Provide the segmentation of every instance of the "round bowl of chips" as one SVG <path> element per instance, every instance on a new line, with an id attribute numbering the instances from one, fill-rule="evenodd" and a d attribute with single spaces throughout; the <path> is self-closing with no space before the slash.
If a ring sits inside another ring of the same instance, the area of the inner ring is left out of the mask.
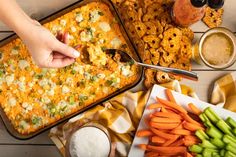
<path id="1" fill-rule="evenodd" d="M 214 28 L 210 29 L 203 34 L 199 41 L 198 46 L 198 55 L 200 60 L 206 65 L 214 69 L 223 69 L 228 68 L 234 64 L 236 60 L 236 51 L 235 47 L 236 43 L 236 38 L 233 32 L 232 32 L 226 28 L 222 27 L 216 27 L 218 28 Z"/>

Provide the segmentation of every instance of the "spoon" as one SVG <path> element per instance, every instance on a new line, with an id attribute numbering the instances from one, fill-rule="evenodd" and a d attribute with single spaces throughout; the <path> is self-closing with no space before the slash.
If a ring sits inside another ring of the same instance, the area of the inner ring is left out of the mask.
<path id="1" fill-rule="evenodd" d="M 173 68 L 165 67 L 154 65 L 147 64 L 143 63 L 137 61 L 125 52 L 117 49 L 107 49 L 105 50 L 106 54 L 111 55 L 112 59 L 117 54 L 121 55 L 120 56 L 120 62 L 128 62 L 136 64 L 141 66 L 158 70 L 169 73 L 185 78 L 191 80 L 196 81 L 198 80 L 198 76 L 197 73 L 184 70 Z"/>

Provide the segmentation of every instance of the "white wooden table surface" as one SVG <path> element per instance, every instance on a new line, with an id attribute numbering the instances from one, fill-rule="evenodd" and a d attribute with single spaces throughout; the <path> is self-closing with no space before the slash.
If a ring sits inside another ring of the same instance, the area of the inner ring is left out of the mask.
<path id="1" fill-rule="evenodd" d="M 17 140 L 9 135 L 1 121 L 0 122 L 0 156 L 3 157 L 60 157 L 60 154 L 56 147 L 48 137 L 48 131 L 30 140 L 24 141 Z M 201 100 L 208 101 L 209 99 L 213 84 L 215 80 L 224 75 L 231 72 L 236 70 L 236 64 L 230 68 L 226 70 L 222 71 L 216 71 L 209 68 L 203 65 L 198 65 L 193 62 L 193 70 L 198 73 L 200 78 L 198 82 L 194 82 L 186 80 L 182 82 L 192 87 L 196 92 Z M 19 4 L 23 7 L 27 14 L 36 18 L 39 19 L 48 15 L 78 0 L 42 0 L 38 1 L 26 0 L 17 0 Z M 236 19 L 234 13 L 236 9 L 236 0 L 226 0 L 224 8 L 225 8 L 223 25 L 231 30 L 236 33 Z M 202 22 L 198 22 L 198 23 L 192 26 L 192 29 L 194 30 L 196 41 L 202 34 L 202 33 L 208 29 Z M 13 33 L 7 27 L 0 23 L 0 39 L 1 39 Z"/>

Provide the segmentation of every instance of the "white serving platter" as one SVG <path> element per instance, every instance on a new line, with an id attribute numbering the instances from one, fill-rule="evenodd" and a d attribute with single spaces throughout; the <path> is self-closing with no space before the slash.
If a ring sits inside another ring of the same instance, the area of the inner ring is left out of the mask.
<path id="1" fill-rule="evenodd" d="M 201 101 L 197 99 L 192 98 L 182 94 L 172 91 L 173 95 L 174 96 L 177 103 L 187 109 L 188 111 L 187 106 L 190 102 L 196 105 L 199 109 L 204 110 L 205 108 L 210 106 L 216 113 L 224 119 L 225 119 L 228 117 L 230 117 L 236 120 L 236 113 L 230 111 L 211 104 Z M 165 94 L 165 88 L 158 85 L 154 85 L 151 92 L 147 103 L 142 117 L 139 125 L 137 130 L 148 128 L 145 123 L 143 119 L 153 111 L 146 109 L 149 105 L 155 103 L 156 101 L 156 96 L 160 97 L 161 98 L 167 99 L 166 95 Z M 147 144 L 148 142 L 148 138 L 142 138 L 135 136 L 134 140 L 131 147 L 128 157 L 144 157 L 144 151 L 138 148 L 137 145 L 140 144 Z"/>

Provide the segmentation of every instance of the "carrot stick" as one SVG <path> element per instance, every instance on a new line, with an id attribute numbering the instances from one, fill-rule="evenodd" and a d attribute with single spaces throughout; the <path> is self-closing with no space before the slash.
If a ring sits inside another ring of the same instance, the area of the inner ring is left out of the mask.
<path id="1" fill-rule="evenodd" d="M 147 145 L 147 149 L 152 151 L 152 150 L 157 152 L 161 154 L 162 155 L 168 155 L 166 154 L 171 155 L 183 154 L 186 153 L 187 150 L 186 147 L 180 147 L 182 146 L 178 147 L 163 147 L 157 146 Z"/>
<path id="2" fill-rule="evenodd" d="M 171 147 L 172 146 L 176 147 L 177 146 L 181 146 L 185 143 L 184 142 L 183 138 L 181 138 L 175 141 L 175 142 L 170 144 L 169 146 Z"/>
<path id="3" fill-rule="evenodd" d="M 144 150 L 147 150 L 147 145 L 145 144 L 139 144 L 137 145 L 140 149 Z"/>
<path id="4" fill-rule="evenodd" d="M 172 102 L 162 99 L 158 97 L 156 97 L 157 101 L 161 103 L 161 104 L 165 104 L 164 105 L 175 109 L 182 113 L 188 114 L 187 113 L 187 111 L 182 107 Z"/>
<path id="5" fill-rule="evenodd" d="M 175 99 L 170 89 L 166 89 L 165 92 L 169 100 L 170 101 L 176 104 L 177 104 Z"/>
<path id="6" fill-rule="evenodd" d="M 167 140 L 163 138 L 158 136 L 154 136 L 152 137 L 151 138 L 151 142 L 156 143 L 162 144 L 163 143 Z"/>
<path id="7" fill-rule="evenodd" d="M 154 133 L 149 130 L 139 130 L 138 132 L 137 130 L 136 136 L 139 137 L 145 137 L 154 135 Z"/>
<path id="8" fill-rule="evenodd" d="M 152 152 L 149 152 L 145 153 L 145 157 L 159 157 L 159 154 L 156 152 L 150 151 Z"/>
<path id="9" fill-rule="evenodd" d="M 200 143 L 200 141 L 196 136 L 190 135 L 186 135 L 185 137 L 184 135 L 184 140 L 191 141 L 196 141 Z"/>
<path id="10" fill-rule="evenodd" d="M 203 112 L 202 111 L 196 107 L 193 103 L 189 103 L 188 106 L 189 108 L 194 114 L 199 115 Z"/>
<path id="11" fill-rule="evenodd" d="M 191 131 L 196 131 L 200 129 L 202 130 L 206 130 L 204 128 L 200 126 L 193 123 L 188 122 L 184 122 L 183 125 L 184 128 Z"/>
<path id="12" fill-rule="evenodd" d="M 191 123 L 193 123 L 199 126 L 202 126 L 200 123 L 194 120 L 187 114 L 182 114 L 181 112 L 181 116 L 187 121 Z"/>
<path id="13" fill-rule="evenodd" d="M 167 113 L 168 111 L 164 108 L 166 107 L 161 107 L 161 112 Z"/>
<path id="14" fill-rule="evenodd" d="M 164 112 L 156 112 L 152 114 L 159 117 L 173 118 L 177 119 L 181 119 L 183 118 L 179 115 L 175 113 L 170 113 L 166 112 L 168 113 Z"/>
<path id="15" fill-rule="evenodd" d="M 191 154 L 187 152 L 187 157 L 193 157 L 193 155 L 191 155 Z"/>
<path id="16" fill-rule="evenodd" d="M 193 133 L 191 131 L 184 129 L 175 129 L 169 132 L 177 135 L 190 135 Z"/>
<path id="17" fill-rule="evenodd" d="M 178 136 L 175 137 L 177 138 L 170 139 L 166 141 L 166 142 L 161 145 L 162 146 L 168 146 L 174 142 L 180 137 Z"/>
<path id="18" fill-rule="evenodd" d="M 164 107 L 164 105 L 157 103 L 153 104 L 150 104 L 147 108 L 147 109 L 152 110 L 153 109 L 157 109 L 163 107 Z"/>
<path id="19" fill-rule="evenodd" d="M 152 132 L 158 136 L 159 136 L 166 139 L 172 139 L 177 137 L 177 135 L 166 133 L 157 129 L 153 128 L 150 128 Z"/>
<path id="20" fill-rule="evenodd" d="M 183 129 L 183 125 L 182 124 L 184 123 L 180 123 L 175 129 Z"/>
<path id="21" fill-rule="evenodd" d="M 174 118 L 176 119 L 173 118 L 166 118 L 158 117 L 154 117 L 150 119 L 152 120 L 150 121 L 161 123 L 179 123 L 182 121 L 179 119 Z"/>
<path id="22" fill-rule="evenodd" d="M 184 144 L 185 146 L 189 146 L 194 145 L 199 143 L 199 141 L 192 140 L 188 140 L 184 139 Z"/>
<path id="23" fill-rule="evenodd" d="M 168 113 L 171 113 L 177 114 L 180 113 L 176 110 L 172 108 L 173 109 L 167 108 L 166 109 Z"/>
<path id="24" fill-rule="evenodd" d="M 151 121 L 150 124 L 150 126 L 154 128 L 161 129 L 165 130 L 172 129 L 176 128 L 179 124 L 180 123 L 156 123 Z"/>

